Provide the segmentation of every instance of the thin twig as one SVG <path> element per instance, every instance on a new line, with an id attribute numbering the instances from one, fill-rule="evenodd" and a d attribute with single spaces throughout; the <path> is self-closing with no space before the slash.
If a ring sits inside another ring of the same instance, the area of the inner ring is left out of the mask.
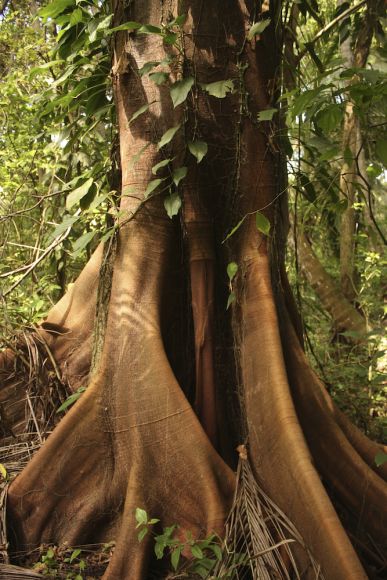
<path id="1" fill-rule="evenodd" d="M 31 412 L 32 417 L 40 443 L 43 444 L 43 440 L 41 435 L 38 423 L 36 417 L 30 398 L 28 391 L 26 394 L 26 398 Z"/>
<path id="2" fill-rule="evenodd" d="M 1 296 L 5 297 L 13 291 L 34 269 L 42 260 L 46 257 L 61 243 L 66 239 L 69 234 L 71 230 L 71 225 L 64 233 L 57 237 L 35 261 L 28 265 L 24 266 L 20 269 L 2 274 L 0 277 L 1 278 L 10 276 L 21 271 L 25 271 L 22 277 L 18 280 L 7 290 Z"/>

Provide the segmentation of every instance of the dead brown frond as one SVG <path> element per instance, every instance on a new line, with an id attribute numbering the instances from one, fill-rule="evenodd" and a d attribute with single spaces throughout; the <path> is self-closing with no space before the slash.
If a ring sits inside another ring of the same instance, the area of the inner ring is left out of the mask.
<path id="1" fill-rule="evenodd" d="M 6 501 L 8 484 L 21 472 L 51 432 L 60 419 L 56 412 L 58 408 L 70 393 L 60 379 L 60 376 L 48 347 L 41 335 L 35 332 L 22 332 L 18 338 L 8 344 L 8 350 L 12 363 L 3 366 L 0 378 L 2 386 L 0 405 L 1 430 L 0 461 L 2 468 L 0 479 L 0 564 L 4 567 L 0 568 L 0 578 L 5 577 L 25 578 L 25 571 L 20 571 L 21 575 L 17 576 L 17 569 L 4 568 L 9 563 L 6 524 Z"/>
<path id="2" fill-rule="evenodd" d="M 3 444 L 28 440 L 30 442 L 34 436 L 42 443 L 57 423 L 59 418 L 56 411 L 70 393 L 62 381 L 54 360 L 47 344 L 41 334 L 37 332 L 24 332 L 19 335 L 18 339 L 8 343 L 9 358 L 14 360 L 0 369 L 2 388 L 0 400 L 0 406 L 2 425 Z"/>
<path id="3" fill-rule="evenodd" d="M 35 571 L 7 564 L 0 564 L 0 580 L 8 580 L 12 579 L 19 580 L 28 580 L 31 578 L 43 578 L 43 576 Z"/>
<path id="4" fill-rule="evenodd" d="M 253 474 L 248 458 L 246 448 L 240 445 L 239 449 L 240 455 L 237 473 L 237 485 L 233 505 L 226 524 L 226 534 L 224 542 L 223 557 L 213 573 L 214 577 L 221 578 L 264 580 L 281 579 L 287 580 L 304 578 L 306 573 L 308 578 L 312 577 L 319 580 L 324 580 L 320 567 L 311 555 L 300 534 L 290 520 L 266 494 Z M 307 563 L 307 569 L 300 570 L 295 557 L 295 550 L 304 552 L 304 559 Z"/>

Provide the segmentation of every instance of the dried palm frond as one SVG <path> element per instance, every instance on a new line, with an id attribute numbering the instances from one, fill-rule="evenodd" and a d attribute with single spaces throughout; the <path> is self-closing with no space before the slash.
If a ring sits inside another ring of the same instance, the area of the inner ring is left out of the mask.
<path id="1" fill-rule="evenodd" d="M 60 374 L 49 348 L 43 337 L 37 332 L 23 332 L 17 339 L 8 342 L 8 359 L 14 361 L 0 368 L 0 381 L 2 385 L 2 390 L 0 400 L 0 412 L 1 424 L 0 433 L 3 437 L 3 444 L 29 440 L 35 435 L 38 439 L 42 443 L 58 422 L 60 418 L 57 414 L 57 410 L 71 392 L 61 380 Z"/>
<path id="2" fill-rule="evenodd" d="M 11 579 L 20 580 L 28 580 L 31 578 L 43 578 L 42 575 L 32 570 L 19 567 L 7 564 L 0 564 L 0 580 L 7 580 Z"/>
<path id="3" fill-rule="evenodd" d="M 49 432 L 51 431 L 58 421 L 58 417 L 56 411 L 60 405 L 67 397 L 70 394 L 61 380 L 61 378 L 52 355 L 44 339 L 38 333 L 23 333 L 22 339 L 24 344 L 24 348 L 28 355 L 28 368 L 24 368 L 26 373 L 28 369 L 28 376 L 26 395 L 26 432 L 35 432 L 41 443 L 43 442 Z"/>
<path id="4" fill-rule="evenodd" d="M 21 570 L 18 577 L 17 567 L 3 567 L 9 563 L 6 523 L 6 501 L 8 485 L 24 468 L 41 446 L 60 418 L 55 411 L 67 397 L 69 393 L 60 379 L 60 375 L 47 345 L 42 337 L 36 332 L 28 333 L 24 332 L 13 342 L 8 343 L 8 348 L 14 355 L 13 364 L 4 368 L 0 378 L 3 388 L 0 404 L 0 435 L 2 435 L 0 447 L 0 461 L 2 472 L 0 476 L 0 564 L 0 578 L 8 578 L 41 577 L 34 572 Z"/>
<path id="5" fill-rule="evenodd" d="M 226 536 L 224 542 L 223 557 L 212 573 L 214 577 L 221 578 L 264 580 L 281 579 L 288 580 L 305 578 L 306 569 L 300 570 L 295 559 L 294 548 L 303 549 L 308 565 L 308 578 L 312 577 L 319 580 L 324 580 L 320 567 L 313 558 L 298 531 L 289 519 L 267 495 L 257 481 L 252 471 L 245 446 L 238 447 L 240 455 L 237 473 L 237 485 L 233 505 L 226 524 Z"/>
<path id="6" fill-rule="evenodd" d="M 7 495 L 8 483 L 4 482 L 0 484 L 0 563 L 8 563 L 9 559 L 8 554 L 7 530 L 6 527 L 6 507 Z"/>

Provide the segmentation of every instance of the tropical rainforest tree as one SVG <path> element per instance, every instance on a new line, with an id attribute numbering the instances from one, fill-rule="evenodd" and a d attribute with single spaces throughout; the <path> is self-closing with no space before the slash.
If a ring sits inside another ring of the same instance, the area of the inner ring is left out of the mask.
<path id="1" fill-rule="evenodd" d="M 277 549 L 274 564 L 285 579 L 295 567 L 308 578 L 323 577 L 330 580 L 366 578 L 368 542 L 381 543 L 386 527 L 386 466 L 374 463 L 382 448 L 368 439 L 337 409 L 305 358 L 301 324 L 285 271 L 285 245 L 288 230 L 285 111 L 280 102 L 283 36 L 281 2 L 166 2 L 113 0 L 113 22 L 101 15 L 87 30 L 83 23 L 84 2 L 55 0 L 44 14 L 60 21 L 60 56 L 65 59 L 84 35 L 98 43 L 109 25 L 113 54 L 111 76 L 118 121 L 121 182 L 120 195 L 111 195 L 105 236 L 75 283 L 33 333 L 20 338 L 16 348 L 2 353 L 2 411 L 14 436 L 23 421 L 22 390 L 35 379 L 25 354 L 34 351 L 37 373 L 50 388 L 58 381 L 74 392 L 87 385 L 87 390 L 8 489 L 7 518 L 13 552 L 48 543 L 68 546 L 116 541 L 104 578 L 147 578 L 151 564 L 151 540 L 148 534 L 139 544 L 133 515 L 140 506 L 163 526 L 180 525 L 179 533 L 202 537 L 213 531 L 222 534 L 228 511 L 236 515 L 230 522 L 235 550 L 242 545 L 259 546 L 258 528 L 260 488 L 267 494 L 264 514 L 275 501 L 277 518 L 266 524 L 275 538 L 298 539 L 293 548 Z M 92 179 L 87 177 L 69 194 L 68 209 L 89 195 Z M 255 573 L 270 578 L 269 563 L 257 548 L 250 563 Z M 109 105 L 99 96 L 89 106 L 90 112 Z M 88 65 L 80 53 L 73 70 Z M 284 512 L 299 532 L 285 525 Z"/>

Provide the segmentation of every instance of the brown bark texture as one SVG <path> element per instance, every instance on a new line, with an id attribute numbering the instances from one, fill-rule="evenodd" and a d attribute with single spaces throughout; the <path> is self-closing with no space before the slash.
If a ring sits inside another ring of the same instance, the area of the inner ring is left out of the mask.
<path id="1" fill-rule="evenodd" d="M 185 105 L 173 108 L 167 85 L 159 85 L 137 72 L 148 61 L 161 61 L 173 52 L 158 35 L 120 32 L 115 35 L 113 74 L 119 125 L 122 174 L 121 222 L 116 245 L 103 349 L 89 380 L 100 268 L 108 253 L 99 247 L 70 291 L 61 299 L 35 334 L 47 344 L 61 378 L 73 390 L 88 383 L 87 389 L 9 488 L 7 514 L 13 551 L 21 551 L 46 543 L 74 545 L 113 541 L 117 544 L 103 578 L 138 580 L 148 578 L 152 548 L 149 536 L 139 544 L 134 516 L 136 507 L 143 508 L 163 526 L 175 524 L 199 537 L 214 531 L 221 534 L 233 500 L 235 485 L 236 445 L 246 441 L 253 475 L 268 495 L 291 520 L 328 580 L 361 580 L 368 577 L 327 491 L 346 508 L 357 525 L 379 541 L 386 536 L 386 473 L 373 462 L 379 447 L 361 434 L 338 411 L 308 365 L 296 332 L 297 322 L 283 266 L 287 203 L 280 182 L 282 157 L 268 139 L 273 126 L 256 121 L 258 111 L 271 107 L 275 97 L 275 79 L 280 61 L 276 15 L 271 5 L 271 24 L 261 36 L 247 41 L 246 34 L 258 15 L 255 1 L 213 2 L 136 0 L 128 4 L 115 0 L 114 26 L 130 20 L 159 26 L 181 12 L 186 14 L 183 61 L 172 71 L 173 81 L 191 74 L 196 83 Z M 163 206 L 164 193 L 143 201 L 153 166 L 166 157 L 173 159 L 174 167 L 188 166 L 187 177 L 178 185 L 184 204 L 179 216 L 170 220 Z M 1 402 L 11 424 L 20 424 L 20 388 L 13 373 L 15 354 L 9 351 L 1 355 L 2 379 Z M 235 90 L 223 99 L 211 97 L 199 85 L 233 78 Z M 237 300 L 227 312 L 227 265 L 232 260 L 239 265 L 233 284 Z M 187 152 L 186 141 L 200 139 L 208 144 L 208 153 L 200 164 Z M 254 214 L 259 209 L 272 223 L 269 237 L 257 231 Z M 182 127 L 166 149 L 156 146 L 164 132 L 180 123 Z M 242 227 L 224 244 L 225 234 L 246 215 Z M 148 102 L 149 110 L 129 124 L 133 113 Z M 307 569 L 303 577 L 316 578 L 314 571 Z M 306 556 L 294 550 L 301 566 Z M 148 145 L 133 166 L 133 157 Z"/>

